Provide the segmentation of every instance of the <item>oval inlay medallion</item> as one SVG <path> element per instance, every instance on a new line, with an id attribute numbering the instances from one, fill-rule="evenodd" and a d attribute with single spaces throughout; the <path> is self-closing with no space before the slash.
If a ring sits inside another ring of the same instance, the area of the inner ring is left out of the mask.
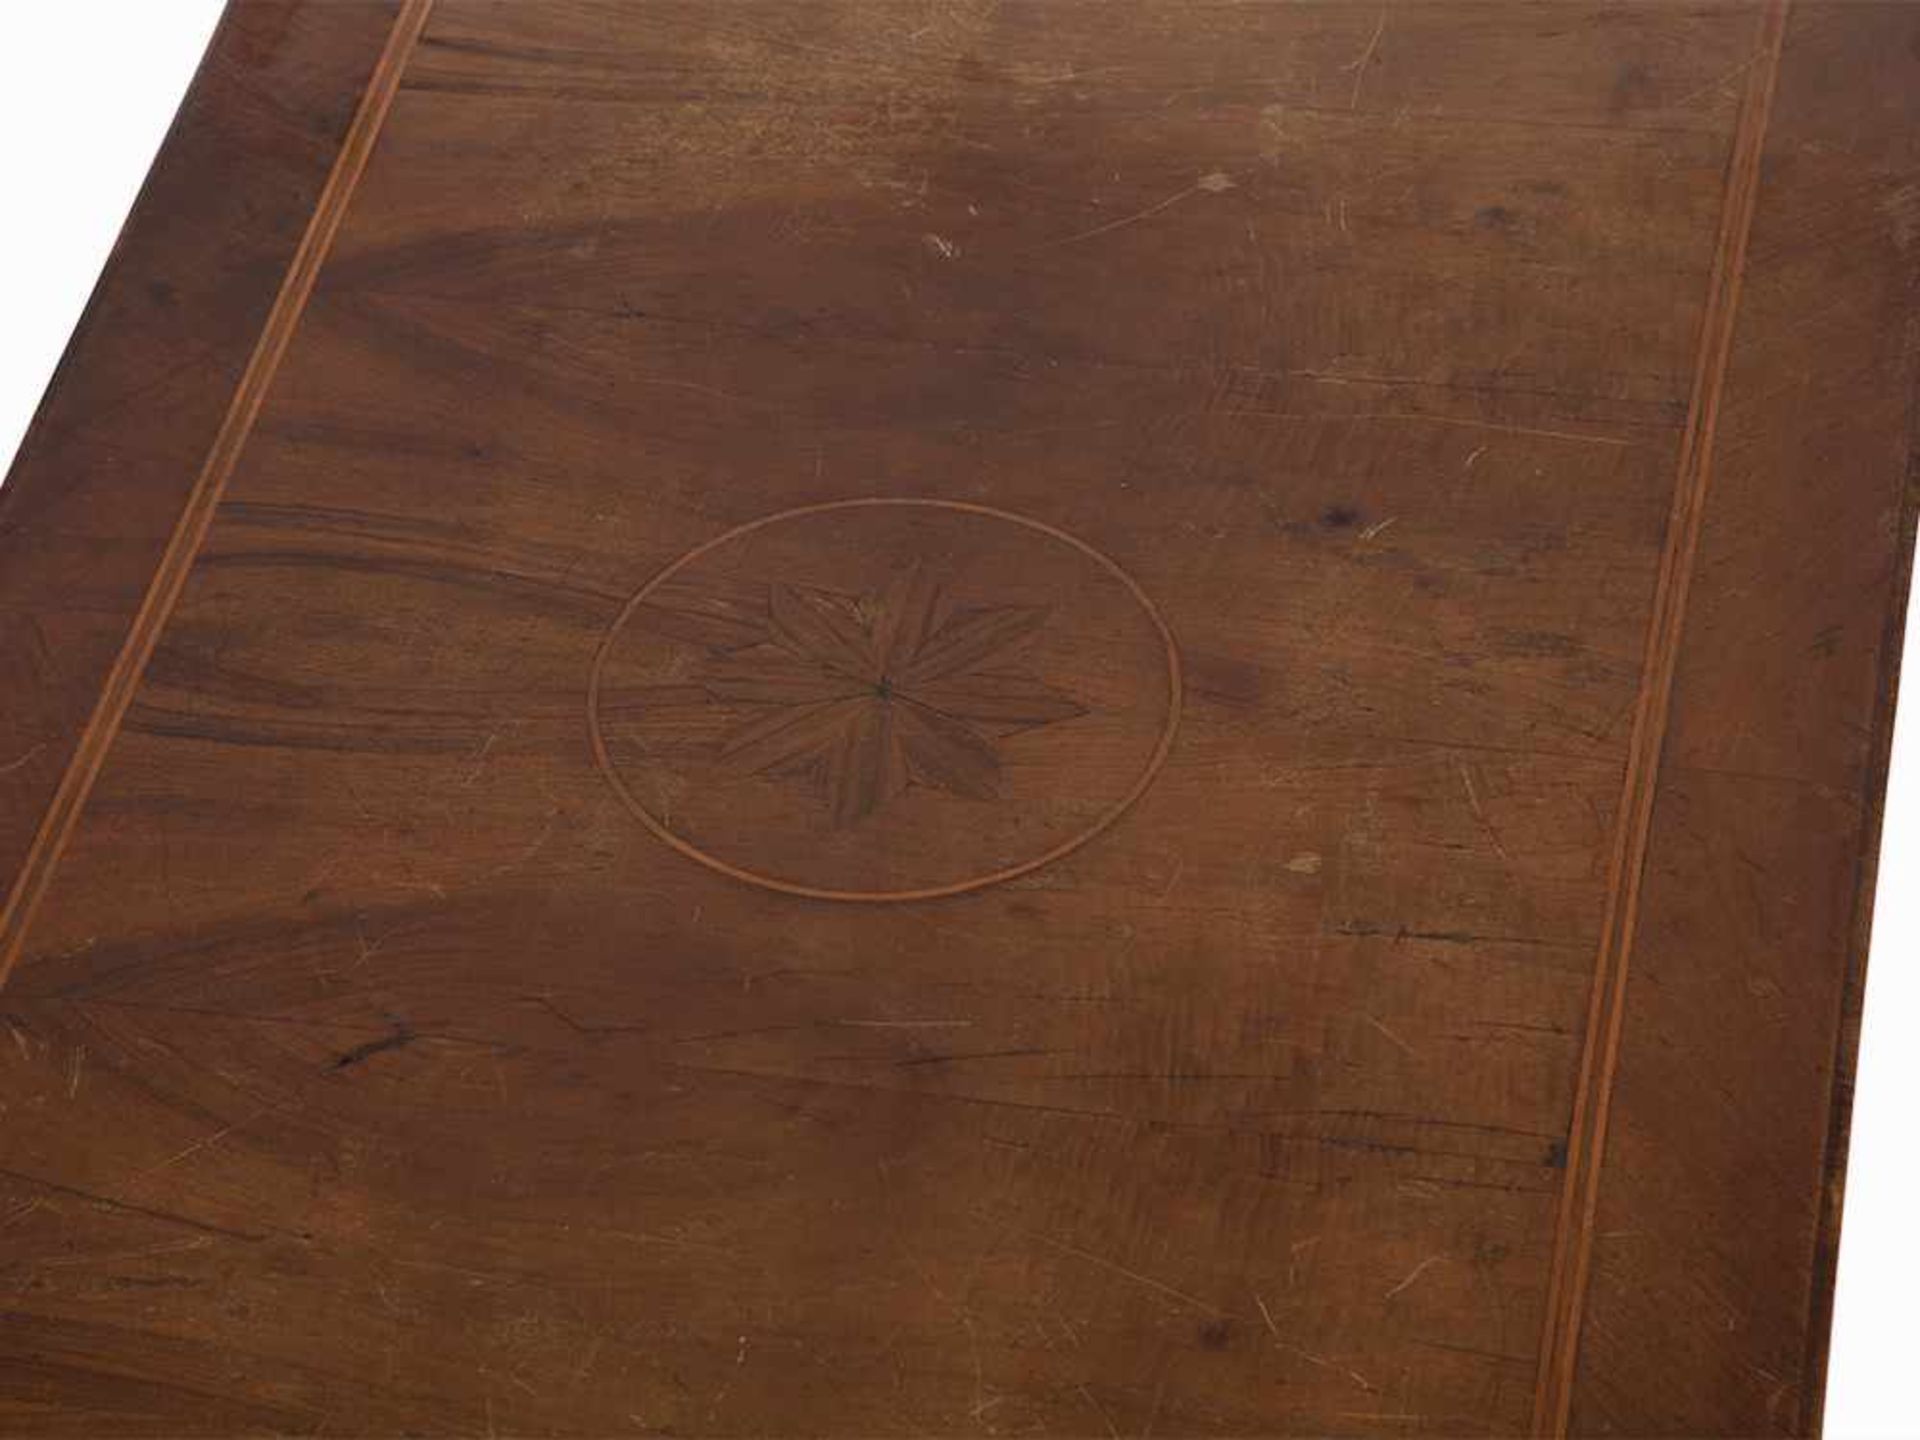
<path id="1" fill-rule="evenodd" d="M 927 899 L 974 890 L 1026 874 L 1076 849 L 1113 824 L 1145 790 L 1165 760 L 1180 717 L 1180 659 L 1166 624 L 1135 580 L 1092 546 L 1047 524 L 1003 510 L 948 500 L 870 499 L 819 504 L 764 517 L 717 536 L 668 565 L 631 596 L 602 641 L 588 685 L 595 759 L 627 806 L 661 841 L 710 868 L 769 890 L 856 903 Z"/>

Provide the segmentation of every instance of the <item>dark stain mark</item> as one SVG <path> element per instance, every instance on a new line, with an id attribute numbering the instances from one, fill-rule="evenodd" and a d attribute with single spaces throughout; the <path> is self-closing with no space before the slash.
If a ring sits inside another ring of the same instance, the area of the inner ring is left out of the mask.
<path id="1" fill-rule="evenodd" d="M 1479 207 L 1474 216 L 1475 225 L 1483 229 L 1510 232 L 1518 227 L 1521 218 L 1519 214 L 1506 206 L 1498 205 Z"/>
<path id="2" fill-rule="evenodd" d="M 1487 934 L 1464 930 L 1429 930 L 1413 929 L 1403 925 L 1356 920 L 1335 926 L 1331 933 L 1360 938 L 1387 938 L 1397 945 L 1410 940 L 1467 946 L 1483 944 L 1537 946 L 1553 946 L 1557 943 L 1542 937 L 1522 934 Z"/>
<path id="3" fill-rule="evenodd" d="M 146 290 L 149 298 L 154 305 L 163 308 L 170 308 L 177 302 L 178 294 L 176 287 L 170 282 L 162 278 L 154 278 L 147 283 Z"/>
<path id="4" fill-rule="evenodd" d="M 1209 1351 L 1219 1352 L 1227 1349 L 1231 1341 L 1231 1326 L 1226 1319 L 1214 1319 L 1203 1323 L 1198 1328 L 1197 1335 L 1200 1346 Z"/>
<path id="5" fill-rule="evenodd" d="M 1222 704 L 1236 706 L 1258 706 L 1266 701 L 1269 689 L 1265 674 L 1257 664 L 1229 657 L 1196 654 L 1188 657 L 1187 678 L 1191 693 Z"/>
<path id="6" fill-rule="evenodd" d="M 1029 1047 L 994 1051 L 943 1053 L 910 1057 L 895 1062 L 895 1068 L 906 1068 L 937 1064 L 947 1064 L 973 1061 L 1042 1056 L 1064 1053 L 1054 1049 Z"/>
<path id="7" fill-rule="evenodd" d="M 1358 524 L 1362 518 L 1360 510 L 1352 506 L 1343 504 L 1336 504 L 1326 508 L 1321 517 L 1321 522 L 1325 527 L 1339 529 L 1350 528 Z"/>
<path id="8" fill-rule="evenodd" d="M 593 1036 L 634 1033 L 647 1033 L 652 1027 L 645 1024 L 613 1024 L 597 1025 L 582 1022 L 543 995 L 529 995 L 521 997 L 524 1002 L 538 1005 L 567 1027 L 584 1036 Z"/>
<path id="9" fill-rule="evenodd" d="M 400 1026 L 390 1035 L 358 1045 L 338 1056 L 330 1068 L 335 1071 L 341 1071 L 360 1064 L 374 1056 L 387 1051 L 396 1050 L 411 1044 L 420 1037 L 405 1026 Z"/>
<path id="10" fill-rule="evenodd" d="M 1630 62 L 1620 66 L 1610 96 L 1610 107 L 1616 113 L 1627 110 L 1648 100 L 1652 87 L 1652 77 L 1646 66 L 1638 62 Z"/>
<path id="11" fill-rule="evenodd" d="M 191 1288 L 198 1283 L 193 1277 L 179 1274 L 164 1274 L 152 1276 L 141 1276 L 125 1275 L 111 1277 L 107 1282 L 112 1289 L 144 1289 Z"/>
<path id="12" fill-rule="evenodd" d="M 25 1172 L 0 1167 L 0 1176 L 11 1181 L 79 1199 L 89 1204 L 114 1211 L 135 1214 L 209 1234 L 257 1243 L 268 1239 L 267 1233 L 229 1228 L 164 1210 L 135 1204 L 91 1191 L 69 1186 Z"/>
<path id="13" fill-rule="evenodd" d="M 1555 1140 L 1550 1142 L 1546 1148 L 1544 1160 L 1547 1165 L 1556 1169 L 1566 1169 L 1568 1155 L 1566 1142 L 1561 1140 Z"/>
<path id="14" fill-rule="evenodd" d="M 1570 659 L 1579 653 L 1579 646 L 1572 637 L 1550 631 L 1532 630 L 1508 630 L 1500 633 L 1499 644 L 1504 654 L 1533 658 Z"/>

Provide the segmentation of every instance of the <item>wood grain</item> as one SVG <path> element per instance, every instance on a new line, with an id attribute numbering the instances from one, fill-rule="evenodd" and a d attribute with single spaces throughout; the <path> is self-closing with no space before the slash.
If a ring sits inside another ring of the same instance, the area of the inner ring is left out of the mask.
<path id="1" fill-rule="evenodd" d="M 61 722 L 59 834 L 18 874 L 0 1056 L 0 1263 L 14 1292 L 0 1336 L 0 1417 L 17 1434 L 1788 1434 L 1815 1430 L 1846 1086 L 1912 509 L 1916 29 L 1905 5 L 943 4 L 441 0 L 389 12 L 350 92 L 359 112 L 252 322 L 253 362 L 193 384 L 223 414 L 164 467 L 176 539 L 141 551 L 148 619 Z M 125 251 L 106 286 L 137 289 L 148 261 Z"/>

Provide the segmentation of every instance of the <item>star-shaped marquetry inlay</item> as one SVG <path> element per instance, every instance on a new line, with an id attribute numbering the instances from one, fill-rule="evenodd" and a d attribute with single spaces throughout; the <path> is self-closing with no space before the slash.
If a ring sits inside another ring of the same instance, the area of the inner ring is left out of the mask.
<path id="1" fill-rule="evenodd" d="M 630 814 L 668 848 L 718 874 L 777 893 L 858 904 L 920 902 L 1006 883 L 1066 856 L 1121 821 L 1165 764 L 1179 720 L 1180 658 L 1167 625 L 1141 585 L 1094 546 L 1043 521 L 974 502 L 884 495 L 799 506 L 755 517 L 686 549 L 630 594 L 602 637 L 586 682 L 589 737 L 596 763 Z"/>
<path id="2" fill-rule="evenodd" d="M 746 718 L 721 741 L 720 759 L 740 773 L 801 778 L 820 787 L 838 826 L 855 824 L 916 784 L 979 801 L 997 797 L 1003 772 L 999 742 L 1010 734 L 1083 716 L 1086 708 L 1015 663 L 1019 651 L 1047 620 L 1046 607 L 1023 605 L 954 607 L 925 569 L 904 570 L 878 593 L 851 595 L 791 583 L 768 586 L 762 640 L 707 656 L 697 681 L 714 701 L 741 708 Z"/>

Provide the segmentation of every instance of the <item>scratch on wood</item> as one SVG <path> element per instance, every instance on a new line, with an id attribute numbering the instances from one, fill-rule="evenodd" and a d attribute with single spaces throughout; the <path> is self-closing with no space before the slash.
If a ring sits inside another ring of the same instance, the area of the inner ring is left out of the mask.
<path id="1" fill-rule="evenodd" d="M 638 1245 L 653 1245 L 728 1258 L 735 1256 L 738 1252 L 727 1247 L 649 1231 L 606 1231 L 607 1235 Z"/>
<path id="2" fill-rule="evenodd" d="M 1670 103 L 1669 108 L 1677 110 L 1685 108 L 1697 99 L 1747 74 L 1763 57 L 1763 52 L 1757 52 L 1746 60 L 1711 80 L 1689 91 Z"/>
<path id="3" fill-rule="evenodd" d="M 1216 171 L 1203 176 L 1193 184 L 1146 208 L 1037 247 L 1041 249 L 1058 248 L 1092 239 L 1150 218 L 1197 194 L 1222 192 L 1235 187 L 1232 178 L 1224 172 Z"/>
<path id="4" fill-rule="evenodd" d="M 1480 802 L 1467 765 L 1462 761 L 1456 760 L 1455 764 L 1466 794 L 1471 811 L 1487 834 L 1491 846 L 1502 861 L 1511 864 L 1511 858 L 1503 845 L 1497 830 L 1485 812 Z"/>
<path id="5" fill-rule="evenodd" d="M 561 813 L 557 808 L 550 813 L 538 834 L 513 857 L 485 872 L 489 878 L 500 878 L 528 864 L 553 837 L 558 827 Z"/>
<path id="6" fill-rule="evenodd" d="M 1403 1038 L 1385 1024 L 1372 1015 L 1366 1015 L 1364 1018 L 1369 1025 L 1410 1056 L 1418 1058 L 1418 1052 Z"/>
<path id="7" fill-rule="evenodd" d="M 1398 516 L 1392 516 L 1368 526 L 1360 532 L 1357 538 L 1360 542 L 1367 542 L 1372 540 L 1396 523 Z"/>
<path id="8" fill-rule="evenodd" d="M 1357 110 L 1366 73 L 1376 56 L 1387 24 L 1387 12 L 1383 7 L 1375 27 L 1361 55 L 1347 67 L 1355 73 L 1348 110 Z"/>
<path id="9" fill-rule="evenodd" d="M 1287 1340 L 1279 1330 L 1263 1298 L 1256 1293 L 1254 1297 L 1257 1305 L 1277 1347 L 1320 1368 L 1334 1371 L 1347 1377 L 1366 1393 L 1374 1393 L 1378 1387 L 1360 1372 L 1327 1357 L 1315 1354 Z"/>
<path id="10" fill-rule="evenodd" d="M 1184 1292 L 1161 1281 L 1101 1256 L 1042 1234 L 1030 1232 L 1037 1241 L 1059 1252 L 1079 1259 L 1115 1274 L 1216 1317 L 1229 1317 L 1230 1313 L 1200 1298 Z"/>
<path id="11" fill-rule="evenodd" d="M 26 766 L 47 748 L 46 742 L 42 742 L 35 745 L 23 754 L 12 761 L 0 766 L 0 775 L 10 774 Z"/>
<path id="12" fill-rule="evenodd" d="M 1358 421 L 1424 422 L 1528 437 L 1560 440 L 1618 448 L 1633 448 L 1641 442 L 1621 437 L 1539 427 L 1528 427 L 1419 411 L 1275 411 L 1241 408 L 1193 412 L 1193 417 L 1203 419 L 1212 416 L 1328 423 Z M 1477 451 L 1468 463 L 1479 457 Z"/>
<path id="13" fill-rule="evenodd" d="M 1420 1262 L 1408 1275 L 1386 1292 L 1385 1298 L 1393 1298 L 1409 1288 L 1425 1273 L 1444 1259 L 1443 1255 L 1436 1254 L 1428 1257 Z"/>
<path id="14" fill-rule="evenodd" d="M 1077 1391 L 1100 1418 L 1113 1440 L 1119 1440 L 1119 1432 L 1108 1414 L 1084 1384 L 1076 1385 Z"/>
<path id="15" fill-rule="evenodd" d="M 1263 1298 L 1256 1293 L 1254 1298 L 1265 1323 L 1274 1339 L 1281 1340 L 1282 1338 L 1275 1322 Z"/>
<path id="16" fill-rule="evenodd" d="M 488 758 L 499 738 L 498 731 L 488 734 L 474 757 L 470 770 L 461 782 L 462 788 L 470 788 L 476 783 L 485 768 Z"/>
<path id="17" fill-rule="evenodd" d="M 213 1244 L 211 1236 L 201 1235 L 190 1239 L 133 1250 L 108 1253 L 88 1253 L 35 1260 L 35 1264 L 44 1268 L 51 1268 L 84 1265 L 101 1265 L 202 1250 Z"/>
<path id="18" fill-rule="evenodd" d="M 230 1123 L 185 1147 L 166 1159 L 134 1174 L 127 1179 L 124 1188 L 133 1188 L 157 1174 L 173 1167 L 204 1151 L 271 1112 L 274 1106 L 263 1106 L 241 1120 Z"/>

